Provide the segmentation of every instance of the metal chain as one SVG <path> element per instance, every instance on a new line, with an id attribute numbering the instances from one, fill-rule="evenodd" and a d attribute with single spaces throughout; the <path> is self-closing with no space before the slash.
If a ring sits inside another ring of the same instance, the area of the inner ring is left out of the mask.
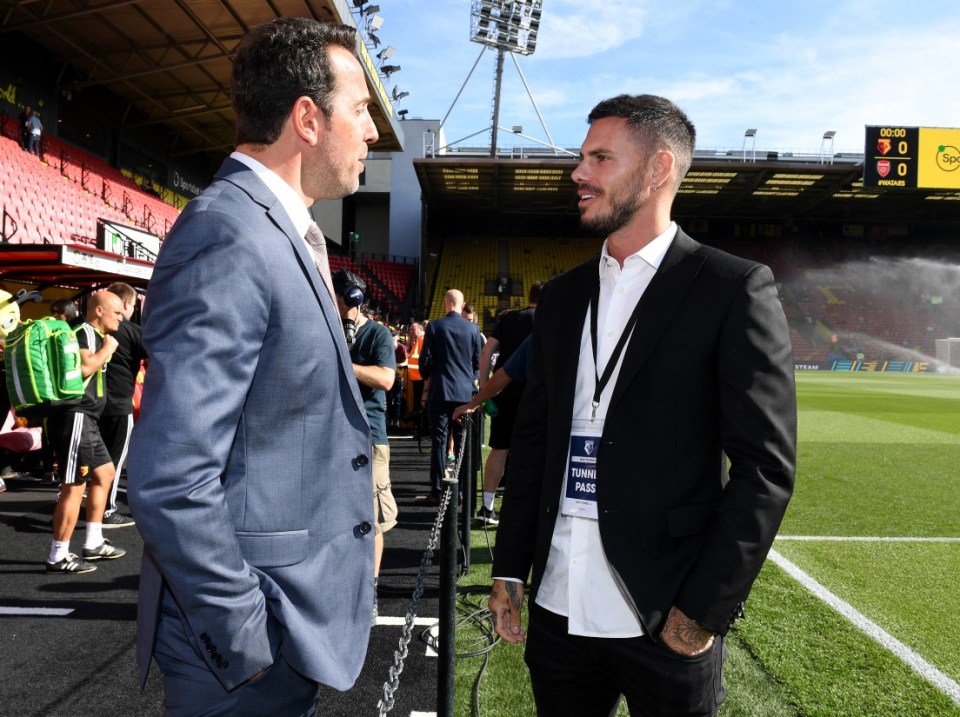
<path id="1" fill-rule="evenodd" d="M 417 615 L 426 580 L 440 536 L 440 533 L 453 490 L 457 485 L 448 485 L 441 498 L 437 517 L 431 530 L 428 545 L 422 557 L 410 608 L 407 613 L 398 646 L 394 654 L 394 662 L 388 671 L 390 679 L 383 684 L 383 696 L 378 703 L 379 717 L 384 717 L 395 705 L 394 694 L 399 687 L 400 678 L 408 652 L 408 645 L 412 639 L 414 620 Z M 473 417 L 467 414 L 464 423 L 464 438 L 461 442 L 455 469 L 455 475 L 459 476 L 461 466 L 465 452 L 467 430 Z"/>

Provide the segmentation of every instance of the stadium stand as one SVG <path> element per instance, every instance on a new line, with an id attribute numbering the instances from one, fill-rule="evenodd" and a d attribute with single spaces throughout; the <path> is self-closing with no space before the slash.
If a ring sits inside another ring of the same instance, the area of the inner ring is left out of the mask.
<path id="1" fill-rule="evenodd" d="M 495 279 L 498 274 L 498 248 L 497 239 L 471 237 L 450 239 L 445 241 L 434 281 L 430 304 L 427 314 L 428 319 L 438 318 L 443 315 L 443 296 L 450 288 L 462 290 L 467 302 L 472 303 L 478 315 L 488 318 L 495 315 L 498 310 L 499 302 L 497 295 L 488 295 L 485 289 L 485 281 Z"/>
<path id="2" fill-rule="evenodd" d="M 76 243 L 93 245 L 96 241 L 97 219 L 101 218 L 137 227 L 162 237 L 166 234 L 179 212 L 176 208 L 144 192 L 117 170 L 81 151 L 72 148 L 51 138 L 46 141 L 45 161 L 39 163 L 35 157 L 22 151 L 14 140 L 0 135 L 0 205 L 6 219 L 2 228 L 5 240 L 17 243 Z"/>

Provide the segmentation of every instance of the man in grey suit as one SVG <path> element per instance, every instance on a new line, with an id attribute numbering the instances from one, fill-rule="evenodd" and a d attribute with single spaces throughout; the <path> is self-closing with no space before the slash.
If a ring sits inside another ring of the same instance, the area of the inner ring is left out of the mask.
<path id="1" fill-rule="evenodd" d="M 279 19 L 251 30 L 235 52 L 231 97 L 237 119 L 237 149 L 224 163 L 210 186 L 187 206 L 162 247 L 150 285 L 142 334 L 151 363 L 130 453 L 129 500 L 145 543 L 140 588 L 137 653 L 144 681 L 152 655 L 163 675 L 167 715 L 314 715 L 318 682 L 344 691 L 354 683 L 365 657 L 373 598 L 373 535 L 369 430 L 330 288 L 324 241 L 307 210 L 314 200 L 340 198 L 356 191 L 369 145 L 377 140 L 364 73 L 355 55 L 356 33 L 352 28 L 299 18 Z"/>

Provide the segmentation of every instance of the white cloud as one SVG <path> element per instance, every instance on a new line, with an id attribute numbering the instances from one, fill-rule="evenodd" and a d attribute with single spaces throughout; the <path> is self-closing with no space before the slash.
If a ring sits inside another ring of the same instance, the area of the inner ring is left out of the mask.
<path id="1" fill-rule="evenodd" d="M 536 51 L 539 60 L 549 60 L 591 57 L 622 46 L 629 41 L 639 38 L 644 32 L 647 9 L 644 0 L 548 0 L 543 6 L 543 18 Z"/>

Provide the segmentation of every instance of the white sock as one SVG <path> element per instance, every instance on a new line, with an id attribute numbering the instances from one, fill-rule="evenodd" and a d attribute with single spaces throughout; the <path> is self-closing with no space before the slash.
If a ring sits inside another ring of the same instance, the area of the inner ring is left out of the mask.
<path id="1" fill-rule="evenodd" d="M 104 541 L 102 533 L 102 522 L 94 523 L 87 523 L 86 525 L 84 549 L 93 549 L 99 547 Z"/>
<path id="2" fill-rule="evenodd" d="M 66 557 L 69 553 L 69 540 L 65 541 L 60 541 L 52 540 L 48 561 L 52 563 L 58 562 Z"/>
<path id="3" fill-rule="evenodd" d="M 488 510 L 493 510 L 495 495 L 497 494 L 494 492 L 489 492 L 483 491 L 483 506 Z"/>

